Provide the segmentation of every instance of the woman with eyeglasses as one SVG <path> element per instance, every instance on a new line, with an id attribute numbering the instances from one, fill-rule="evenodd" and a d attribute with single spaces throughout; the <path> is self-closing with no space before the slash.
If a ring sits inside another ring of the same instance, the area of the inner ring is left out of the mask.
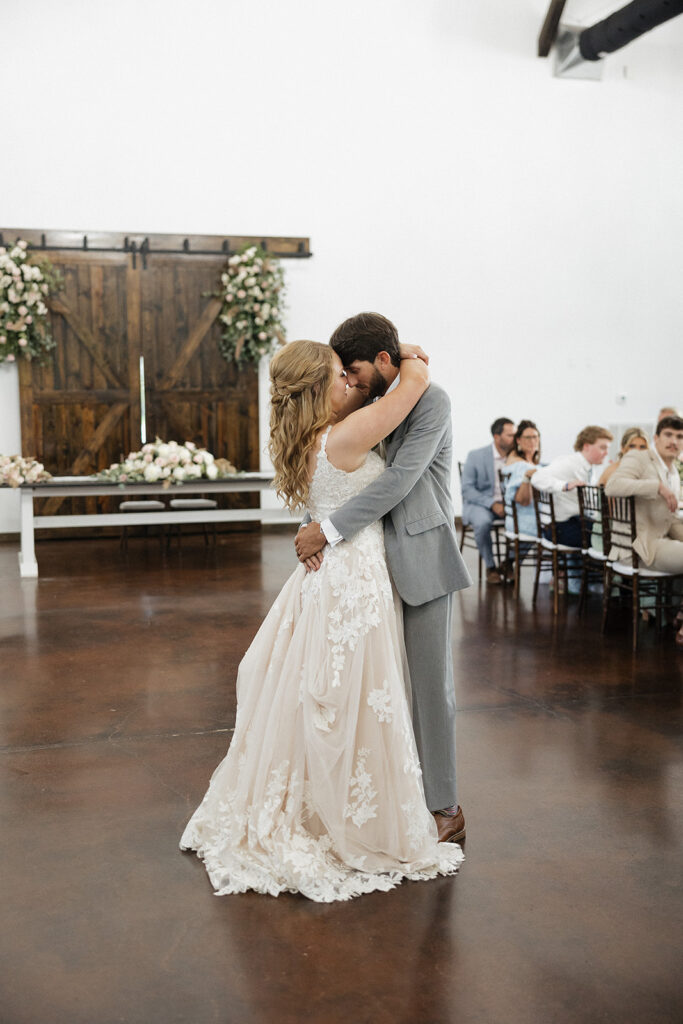
<path id="1" fill-rule="evenodd" d="M 519 422 L 514 438 L 513 448 L 506 462 L 506 470 L 507 480 L 505 488 L 505 494 L 508 504 L 514 501 L 516 505 L 518 531 L 524 533 L 534 536 L 538 534 L 533 500 L 531 480 L 538 467 L 540 456 L 540 434 L 536 425 L 532 420 L 524 419 Z M 513 514 L 507 513 L 505 526 L 506 530 L 514 531 Z"/>

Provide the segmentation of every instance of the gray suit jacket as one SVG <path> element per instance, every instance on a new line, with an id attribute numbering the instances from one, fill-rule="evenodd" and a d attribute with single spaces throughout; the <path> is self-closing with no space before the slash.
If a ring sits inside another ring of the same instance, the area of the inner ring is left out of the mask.
<path id="1" fill-rule="evenodd" d="M 472 581 L 458 549 L 450 491 L 452 456 L 452 431 L 449 399 L 444 390 L 432 383 L 412 411 L 385 441 L 387 468 L 383 474 L 331 516 L 332 523 L 345 539 L 350 539 L 364 527 L 384 517 L 384 532 L 387 561 L 396 587 L 403 601 L 412 606 L 421 605 L 444 595 L 470 586 Z"/>
<path id="2" fill-rule="evenodd" d="M 461 487 L 463 500 L 463 521 L 468 522 L 467 513 L 469 505 L 478 505 L 490 510 L 494 499 L 495 475 L 492 445 L 488 444 L 469 453 L 462 471 Z"/>

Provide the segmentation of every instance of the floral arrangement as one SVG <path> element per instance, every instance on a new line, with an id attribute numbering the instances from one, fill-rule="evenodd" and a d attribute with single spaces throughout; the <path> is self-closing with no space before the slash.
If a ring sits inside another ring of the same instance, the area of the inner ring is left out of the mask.
<path id="1" fill-rule="evenodd" d="M 233 475 L 237 472 L 234 466 L 225 459 L 215 459 L 211 453 L 189 441 L 182 445 L 175 441 L 165 442 L 157 437 L 154 442 L 147 442 L 139 452 L 130 453 L 123 462 L 113 464 L 107 469 L 95 475 L 97 479 L 120 483 L 134 482 L 161 483 L 168 486 L 203 478 L 213 480 Z"/>
<path id="2" fill-rule="evenodd" d="M 7 484 L 15 489 L 23 483 L 30 483 L 50 479 L 52 475 L 46 471 L 41 463 L 32 458 L 26 458 L 19 455 L 6 456 L 0 455 L 0 484 Z"/>
<path id="3" fill-rule="evenodd" d="M 218 318 L 223 326 L 219 346 L 223 357 L 228 361 L 234 361 L 239 366 L 246 362 L 257 363 L 261 357 L 268 354 L 279 344 L 285 343 L 282 320 L 284 305 L 284 273 L 278 261 L 256 246 L 251 246 L 240 253 L 229 257 L 226 268 L 221 275 L 221 290 L 215 294 L 224 301 Z"/>
<path id="4" fill-rule="evenodd" d="M 51 290 L 57 290 L 61 285 L 61 277 L 46 260 L 39 265 L 28 263 L 27 243 L 20 239 L 11 250 L 0 246 L 0 362 L 14 362 L 19 355 L 29 360 L 44 357 L 55 345 L 50 333 L 49 317 L 46 300 Z"/>

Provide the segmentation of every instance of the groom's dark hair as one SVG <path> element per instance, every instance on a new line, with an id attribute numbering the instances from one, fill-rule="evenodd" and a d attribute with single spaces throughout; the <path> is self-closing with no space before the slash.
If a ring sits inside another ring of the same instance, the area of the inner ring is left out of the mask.
<path id="1" fill-rule="evenodd" d="M 344 321 L 332 334 L 330 344 L 341 360 L 343 366 L 348 366 L 355 361 L 368 361 L 373 363 L 379 352 L 385 351 L 390 355 L 392 364 L 399 367 L 401 362 L 398 334 L 394 324 L 379 313 L 363 312 Z"/>

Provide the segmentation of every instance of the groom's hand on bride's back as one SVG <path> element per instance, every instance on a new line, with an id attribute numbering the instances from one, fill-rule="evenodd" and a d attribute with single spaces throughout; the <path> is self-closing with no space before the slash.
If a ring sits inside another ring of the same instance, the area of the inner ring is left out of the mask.
<path id="1" fill-rule="evenodd" d="M 295 539 L 295 545 L 297 556 L 301 562 L 305 564 L 308 571 L 316 571 L 322 563 L 322 555 L 319 554 L 327 543 L 325 536 L 317 522 L 311 522 L 299 529 Z"/>

